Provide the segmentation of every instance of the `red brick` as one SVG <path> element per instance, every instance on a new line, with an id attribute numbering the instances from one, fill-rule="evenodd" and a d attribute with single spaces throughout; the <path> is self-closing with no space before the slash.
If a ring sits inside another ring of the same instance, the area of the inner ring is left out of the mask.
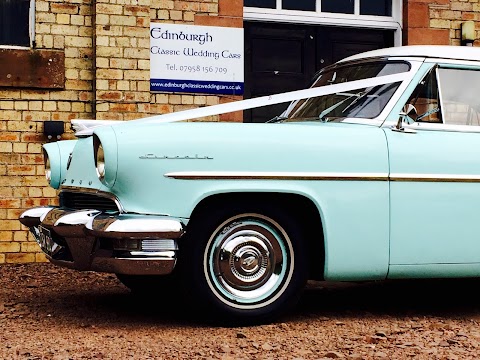
<path id="1" fill-rule="evenodd" d="M 0 208 L 19 208 L 20 206 L 20 200 L 18 199 L 0 199 Z"/>
<path id="2" fill-rule="evenodd" d="M 218 119 L 223 122 L 243 122 L 243 111 L 238 111 L 236 112 L 229 113 L 225 114 L 221 114 Z M 232 96 L 230 97 L 220 97 L 219 102 L 221 104 L 229 103 L 229 102 L 241 100 L 244 98 L 241 96 Z"/>
<path id="3" fill-rule="evenodd" d="M 243 17 L 243 1 L 241 0 L 219 0 L 219 15 L 224 16 Z"/>
<path id="4" fill-rule="evenodd" d="M 78 7 L 77 5 L 61 3 L 51 3 L 51 12 L 56 13 L 74 14 L 78 14 Z"/>
<path id="5" fill-rule="evenodd" d="M 408 45 L 450 45 L 449 29 L 436 29 L 418 28 L 413 29 L 408 29 Z"/>
<path id="6" fill-rule="evenodd" d="M 195 15 L 195 22 L 194 20 L 195 25 L 212 26 L 226 27 L 243 28 L 243 18 L 232 17 L 218 16 L 211 16 L 200 14 L 202 15 Z"/>
<path id="7" fill-rule="evenodd" d="M 429 10 L 427 4 L 419 4 L 416 3 L 408 5 L 408 28 L 427 28 L 429 25 Z"/>

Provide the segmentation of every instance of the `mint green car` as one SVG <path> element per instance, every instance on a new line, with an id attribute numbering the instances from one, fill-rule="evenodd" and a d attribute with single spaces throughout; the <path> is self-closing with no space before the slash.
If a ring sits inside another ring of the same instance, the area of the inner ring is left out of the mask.
<path id="1" fill-rule="evenodd" d="M 248 322 L 272 320 L 296 303 L 307 280 L 354 281 L 412 278 L 474 277 L 480 276 L 480 220 L 480 86 L 480 49 L 470 47 L 414 46 L 379 50 L 350 57 L 320 71 L 310 89 L 125 122 L 73 120 L 78 139 L 44 144 L 46 173 L 50 186 L 59 190 L 59 207 L 42 207 L 26 210 L 19 220 L 30 229 L 51 263 L 74 269 L 114 273 L 131 290 L 163 292 L 166 296 L 185 289 L 193 304 L 220 318 Z M 284 103 L 291 104 L 277 117 L 264 124 L 194 122 L 195 118 Z"/>

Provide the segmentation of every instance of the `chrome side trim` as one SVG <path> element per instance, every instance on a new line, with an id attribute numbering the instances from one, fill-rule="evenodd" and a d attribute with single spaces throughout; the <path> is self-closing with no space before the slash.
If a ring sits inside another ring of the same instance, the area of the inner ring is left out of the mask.
<path id="1" fill-rule="evenodd" d="M 399 182 L 448 182 L 471 183 L 476 183 L 480 182 L 480 175 L 449 174 L 390 174 L 390 181 Z"/>
<path id="2" fill-rule="evenodd" d="M 480 182 L 480 175 L 450 174 L 390 174 L 390 176 L 386 173 L 345 173 L 287 172 L 223 172 L 201 171 L 191 172 L 174 172 L 163 175 L 169 178 L 184 180 L 304 180 L 309 181 L 313 180 L 322 181 L 384 181 L 407 182 L 456 182 L 475 183 Z"/>
<path id="3" fill-rule="evenodd" d="M 191 172 L 177 172 L 167 173 L 163 176 L 170 178 L 188 180 L 318 180 L 341 181 L 388 181 L 388 173 L 345 173 L 311 172 L 231 172 L 227 171 L 223 172 L 205 171 L 193 171 Z"/>

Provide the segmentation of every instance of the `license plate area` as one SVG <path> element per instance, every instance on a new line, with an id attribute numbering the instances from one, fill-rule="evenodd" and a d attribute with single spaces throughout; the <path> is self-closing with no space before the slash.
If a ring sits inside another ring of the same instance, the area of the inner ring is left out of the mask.
<path id="1" fill-rule="evenodd" d="M 51 255 L 57 246 L 57 245 L 53 240 L 50 230 L 41 226 L 39 226 L 39 244 L 42 250 L 43 251 L 49 255 Z"/>

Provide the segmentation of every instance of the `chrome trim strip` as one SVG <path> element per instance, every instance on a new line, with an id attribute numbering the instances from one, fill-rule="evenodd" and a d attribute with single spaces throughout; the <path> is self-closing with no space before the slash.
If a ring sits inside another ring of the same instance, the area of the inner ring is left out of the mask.
<path id="1" fill-rule="evenodd" d="M 313 180 L 322 181 L 384 181 L 407 182 L 458 182 L 473 183 L 480 182 L 480 175 L 450 174 L 406 174 L 396 173 L 388 175 L 387 173 L 350 173 L 292 172 L 224 172 L 202 171 L 194 171 L 190 172 L 174 172 L 163 175 L 169 178 L 184 180 L 305 180 L 309 181 Z"/>
<path id="2" fill-rule="evenodd" d="M 44 206 L 46 207 L 38 207 L 29 209 L 25 211 L 20 215 L 19 220 L 22 224 L 30 228 L 35 227 L 33 226 L 38 226 L 45 217 L 50 211 L 54 209 L 54 207 Z"/>
<path id="3" fill-rule="evenodd" d="M 148 215 L 146 216 L 135 216 L 131 218 L 125 217 L 121 215 L 115 216 L 104 215 L 102 214 L 95 217 L 92 221 L 85 225 L 85 232 L 89 235 L 97 237 L 115 238 L 122 239 L 176 239 L 182 237 L 185 231 L 183 223 L 179 219 L 163 216 Z"/>
<path id="4" fill-rule="evenodd" d="M 390 174 L 390 181 L 395 182 L 448 182 L 471 183 L 480 183 L 480 175 L 451 174 Z"/>
<path id="5" fill-rule="evenodd" d="M 350 173 L 306 172 L 244 172 L 222 171 L 218 172 L 210 171 L 192 171 L 190 172 L 177 172 L 167 173 L 163 176 L 170 178 L 188 180 L 303 180 L 356 181 L 388 181 L 388 173 Z"/>

